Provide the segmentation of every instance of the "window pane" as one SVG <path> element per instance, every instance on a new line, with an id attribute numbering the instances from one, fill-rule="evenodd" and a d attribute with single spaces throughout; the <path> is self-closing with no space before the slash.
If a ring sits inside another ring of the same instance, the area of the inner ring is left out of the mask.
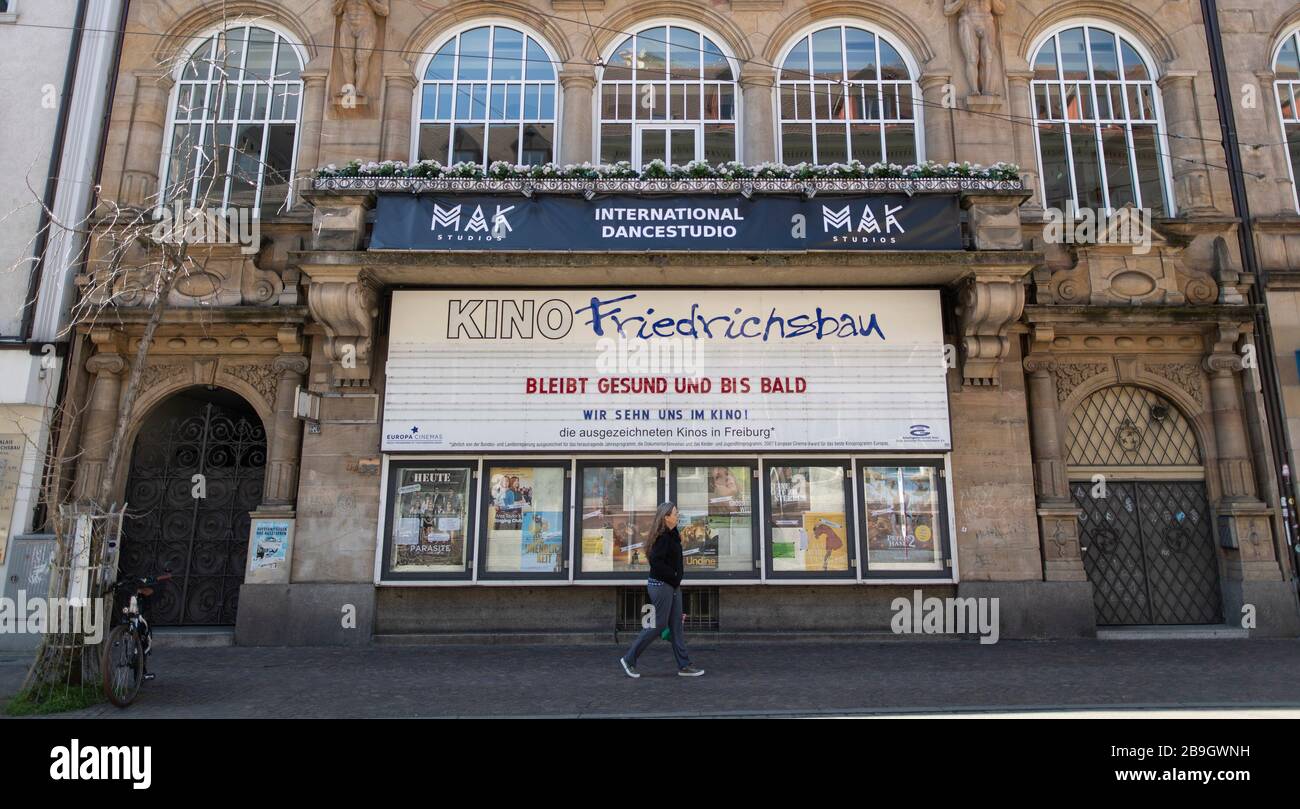
<path id="1" fill-rule="evenodd" d="M 196 150 L 200 136 L 200 126 L 196 125 L 178 125 L 173 128 L 171 152 L 168 168 L 167 186 L 161 196 L 167 200 L 180 199 L 188 201 L 192 188 Z"/>
<path id="2" fill-rule="evenodd" d="M 554 155 L 554 124 L 546 123 L 529 123 L 524 125 L 524 132 L 520 162 L 526 165 L 538 165 L 553 161 Z"/>
<path id="3" fill-rule="evenodd" d="M 1034 64 L 1034 79 L 1039 80 L 1056 79 L 1058 74 L 1056 61 L 1055 38 L 1047 40 L 1040 49 Z"/>
<path id="4" fill-rule="evenodd" d="M 494 467 L 488 467 L 489 495 L 486 522 L 486 571 L 493 573 L 561 573 L 564 569 L 563 564 L 565 540 L 565 470 L 560 467 Z"/>
<path id="5" fill-rule="evenodd" d="M 852 80 L 874 80 L 876 76 L 875 55 L 875 36 L 869 32 L 852 27 L 844 29 L 846 56 L 846 67 L 848 78 Z"/>
<path id="6" fill-rule="evenodd" d="M 673 165 L 684 165 L 696 159 L 696 144 L 697 132 L 692 129 L 675 129 L 670 131 L 670 144 L 669 163 Z"/>
<path id="7" fill-rule="evenodd" d="M 665 129 L 642 129 L 641 134 L 641 144 L 639 165 L 644 166 L 652 160 L 667 161 L 667 134 Z"/>
<path id="8" fill-rule="evenodd" d="M 884 40 L 880 40 L 878 44 L 880 55 L 880 79 L 885 80 L 909 80 L 911 75 L 901 55 L 894 47 Z"/>
<path id="9" fill-rule="evenodd" d="M 735 126 L 731 124 L 709 124 L 704 126 L 704 160 L 712 165 L 736 160 L 736 150 L 735 145 L 736 137 Z"/>
<path id="10" fill-rule="evenodd" d="M 581 544 L 583 573 L 608 572 L 649 571 L 645 549 L 658 503 L 659 468 L 646 466 L 595 466 L 581 469 Z"/>
<path id="11" fill-rule="evenodd" d="M 795 87 L 790 85 L 782 85 L 780 88 L 780 117 L 784 120 L 792 119 L 796 117 L 795 92 Z"/>
<path id="12" fill-rule="evenodd" d="M 601 145 L 600 162 L 610 164 L 621 162 L 630 162 L 632 158 L 632 147 L 631 124 L 604 124 L 601 128 Z"/>
<path id="13" fill-rule="evenodd" d="M 1087 58 L 1084 45 L 1083 29 L 1079 27 L 1066 30 L 1058 35 L 1061 51 L 1060 53 L 1064 80 L 1085 80 L 1089 78 L 1087 66 Z"/>
<path id="14" fill-rule="evenodd" d="M 1121 47 L 1126 78 L 1133 80 L 1149 80 L 1150 76 L 1145 63 L 1134 48 L 1128 42 L 1121 40 Z"/>
<path id="15" fill-rule="evenodd" d="M 272 73 L 272 64 L 276 35 L 267 29 L 257 28 L 251 28 L 250 33 L 248 51 L 245 64 L 245 73 L 244 78 L 251 80 L 270 81 Z"/>
<path id="16" fill-rule="evenodd" d="M 524 119 L 538 119 L 540 110 L 540 88 L 536 85 L 526 85 L 523 90 L 524 98 Z"/>
<path id="17" fill-rule="evenodd" d="M 480 27 L 465 32 L 460 35 L 460 51 L 458 77 L 462 80 L 480 80 L 488 78 L 488 58 L 490 29 L 486 27 Z"/>
<path id="18" fill-rule="evenodd" d="M 813 75 L 817 78 L 837 81 L 842 80 L 844 69 L 840 27 L 824 29 L 811 34 Z"/>
<path id="19" fill-rule="evenodd" d="M 281 38 L 276 62 L 275 77 L 279 81 L 290 80 L 300 80 L 301 62 L 294 48 Z"/>
<path id="20" fill-rule="evenodd" d="M 1094 28 L 1089 28 L 1088 35 L 1091 45 L 1094 79 L 1099 80 L 1114 80 L 1119 78 L 1119 69 L 1115 38 L 1112 33 Z"/>
<path id="21" fill-rule="evenodd" d="M 880 124 L 852 124 L 850 128 L 852 158 L 860 161 L 868 165 L 882 161 L 880 133 Z"/>
<path id="22" fill-rule="evenodd" d="M 683 79 L 694 79 L 700 76 L 701 52 L 700 35 L 693 31 L 675 26 L 670 28 L 669 70 L 672 78 Z"/>
<path id="23" fill-rule="evenodd" d="M 1129 152 L 1125 128 L 1121 125 L 1104 126 L 1101 131 L 1111 208 L 1119 208 L 1128 203 L 1136 203 L 1129 163 Z"/>
<path id="24" fill-rule="evenodd" d="M 434 84 L 423 84 L 421 90 L 420 114 L 421 120 L 430 120 L 436 118 L 438 85 Z"/>
<path id="25" fill-rule="evenodd" d="M 785 80 L 801 80 L 807 78 L 809 74 L 809 59 L 808 40 L 805 38 L 792 48 L 783 64 L 781 78 Z"/>
<path id="26" fill-rule="evenodd" d="M 295 126 L 291 124 L 273 124 L 268 127 L 268 135 L 263 169 L 261 211 L 264 216 L 281 213 L 288 196 L 293 176 L 293 155 L 295 144 Z"/>
<path id="27" fill-rule="evenodd" d="M 663 27 L 656 27 L 638 34 L 636 38 L 637 43 L 636 68 L 638 78 L 647 79 L 662 79 L 666 78 L 667 60 L 667 29 Z"/>
<path id="28" fill-rule="evenodd" d="M 230 206 L 250 206 L 254 203 L 259 179 L 262 154 L 263 124 L 244 124 L 237 128 L 229 201 Z"/>
<path id="29" fill-rule="evenodd" d="M 430 62 L 425 75 L 426 80 L 451 80 L 454 76 L 456 39 L 453 39 L 441 47 Z"/>
<path id="30" fill-rule="evenodd" d="M 792 165 L 804 162 L 812 163 L 814 160 L 812 151 L 812 136 L 810 124 L 782 124 L 782 162 Z"/>
<path id="31" fill-rule="evenodd" d="M 875 466 L 862 468 L 863 498 L 862 506 L 865 519 L 865 532 L 869 570 L 938 570 L 943 566 L 939 496 L 940 479 L 934 467 Z"/>
<path id="32" fill-rule="evenodd" d="M 530 38 L 527 41 L 527 52 L 526 75 L 527 79 L 553 81 L 555 77 L 555 68 L 543 48 L 534 40 Z"/>
<path id="33" fill-rule="evenodd" d="M 416 153 L 420 160 L 436 160 L 440 163 L 447 164 L 447 151 L 451 146 L 451 126 L 444 124 L 421 124 L 420 129 L 420 151 Z"/>
<path id="34" fill-rule="evenodd" d="M 604 69 L 602 79 L 606 81 L 623 80 L 631 80 L 633 76 L 631 67 L 634 56 L 633 46 L 634 42 L 633 37 L 628 37 L 613 52 Z"/>
<path id="35" fill-rule="evenodd" d="M 484 129 L 482 125 L 455 125 L 454 130 L 451 159 L 453 163 L 464 162 L 483 163 L 483 139 Z"/>
<path id="36" fill-rule="evenodd" d="M 817 164 L 842 163 L 847 162 L 848 158 L 847 138 L 846 127 L 842 124 L 819 124 L 817 128 Z"/>
<path id="37" fill-rule="evenodd" d="M 467 530 L 471 500 L 471 472 L 468 468 L 425 467 L 398 469 L 396 479 L 389 572 L 461 573 L 467 570 Z"/>
<path id="38" fill-rule="evenodd" d="M 506 85 L 502 84 L 491 84 L 490 100 L 488 111 L 488 117 L 493 120 L 505 120 L 506 116 Z"/>
<path id="39" fill-rule="evenodd" d="M 905 166 L 916 163 L 916 145 L 915 128 L 913 124 L 885 124 L 886 153 L 885 162 L 899 164 Z"/>
<path id="40" fill-rule="evenodd" d="M 1139 187 L 1142 207 L 1151 208 L 1156 215 L 1171 211 L 1169 201 L 1165 195 L 1163 176 L 1163 164 L 1156 146 L 1156 128 L 1152 125 L 1136 125 L 1131 128 L 1134 147 L 1134 161 L 1137 167 Z"/>
<path id="41" fill-rule="evenodd" d="M 1274 68 L 1277 79 L 1300 79 L 1300 59 L 1297 55 L 1297 50 L 1294 36 L 1289 36 L 1280 50 Z"/>
<path id="42" fill-rule="evenodd" d="M 768 480 L 770 503 L 769 539 L 772 568 L 775 572 L 847 572 L 849 568 L 847 512 L 844 487 L 844 469 L 840 466 L 782 466 L 768 466 Z"/>
<path id="43" fill-rule="evenodd" d="M 437 106 L 435 118 L 438 120 L 450 120 L 452 116 L 453 102 L 455 101 L 458 94 L 455 89 L 455 85 L 446 83 L 438 85 L 439 89 L 438 94 Z"/>
<path id="44" fill-rule="evenodd" d="M 492 78 L 496 80 L 518 80 L 523 78 L 523 33 L 511 29 L 498 27 L 493 30 L 493 45 L 491 71 Z"/>
<path id="45" fill-rule="evenodd" d="M 497 161 L 504 161 L 514 164 L 518 162 L 519 138 L 519 128 L 517 124 L 507 125 L 489 125 L 488 130 L 488 152 L 487 163 L 490 164 Z"/>
<path id="46" fill-rule="evenodd" d="M 602 120 L 612 120 L 625 117 L 618 114 L 618 96 L 620 91 L 625 92 L 624 86 L 615 84 L 604 84 L 601 89 L 600 115 Z"/>
<path id="47" fill-rule="evenodd" d="M 1071 200 L 1070 180 L 1063 126 L 1059 124 L 1039 125 L 1040 166 L 1046 199 L 1044 203 L 1045 207 L 1065 210 L 1067 202 Z"/>
<path id="48" fill-rule="evenodd" d="M 483 84 L 474 84 L 472 87 L 470 117 L 475 120 L 482 120 L 486 118 L 487 110 L 487 85 Z"/>
<path id="49" fill-rule="evenodd" d="M 730 63 L 715 43 L 704 36 L 703 41 L 703 79 L 710 80 L 734 81 Z"/>
<path id="50" fill-rule="evenodd" d="M 1293 177 L 1300 177 L 1300 125 L 1288 124 L 1285 128 L 1288 147 L 1288 152 Z M 1143 185 L 1143 193 L 1146 194 L 1146 187 Z M 1135 142 L 1137 134 L 1135 130 Z"/>
<path id="51" fill-rule="evenodd" d="M 753 572 L 753 472 L 748 466 L 674 466 L 676 501 L 679 511 L 679 531 L 682 537 L 684 564 L 688 575 L 716 572 Z"/>
<path id="52" fill-rule="evenodd" d="M 1098 157 L 1095 131 L 1092 125 L 1071 125 L 1070 132 L 1078 205 L 1082 208 L 1100 208 L 1104 206 L 1101 181 L 1100 164 Z"/>
<path id="53" fill-rule="evenodd" d="M 213 65 L 212 80 L 238 81 L 242 79 L 242 66 L 248 30 L 243 27 L 229 31 L 225 34 L 219 35 L 217 52 Z"/>
<path id="54" fill-rule="evenodd" d="M 223 205 L 233 131 L 230 125 L 207 126 L 204 137 L 205 141 L 200 159 L 200 174 L 195 202 L 196 207 L 205 208 Z"/>
<path id="55" fill-rule="evenodd" d="M 553 84 L 543 84 L 540 88 L 540 107 L 538 117 L 544 120 L 553 120 L 555 117 L 555 88 Z"/>
<path id="56" fill-rule="evenodd" d="M 684 108 L 684 118 L 687 120 L 701 120 L 701 86 L 697 83 L 691 83 L 684 86 L 685 93 Z"/>

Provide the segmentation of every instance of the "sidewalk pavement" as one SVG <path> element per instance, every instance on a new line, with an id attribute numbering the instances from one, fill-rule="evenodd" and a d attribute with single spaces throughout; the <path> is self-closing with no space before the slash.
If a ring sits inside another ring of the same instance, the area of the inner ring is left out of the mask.
<path id="1" fill-rule="evenodd" d="M 656 641 L 640 660 L 641 680 L 627 679 L 617 662 L 623 646 L 482 645 L 374 646 L 359 648 L 157 648 L 150 661 L 158 679 L 144 684 L 136 704 L 123 711 L 104 704 L 69 717 L 242 717 L 637 716 L 835 715 L 1003 710 L 1165 708 L 1300 709 L 1300 640 L 1004 641 L 990 646 L 959 640 L 937 642 L 721 643 L 698 637 L 690 645 L 693 662 L 708 672 L 701 678 L 677 678 L 668 644 Z M 7 697 L 20 685 L 29 657 L 0 656 L 0 696 Z"/>

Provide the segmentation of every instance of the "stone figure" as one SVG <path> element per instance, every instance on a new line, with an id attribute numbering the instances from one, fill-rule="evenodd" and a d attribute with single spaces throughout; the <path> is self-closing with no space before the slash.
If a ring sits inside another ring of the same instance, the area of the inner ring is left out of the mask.
<path id="1" fill-rule="evenodd" d="M 361 97 L 368 82 L 371 56 L 378 39 L 380 17 L 387 17 L 390 12 L 389 0 L 334 0 L 333 12 L 336 17 L 342 16 L 339 28 L 339 44 L 342 60 L 342 95 L 347 95 L 349 84 L 353 89 L 355 96 Z"/>
<path id="2" fill-rule="evenodd" d="M 1005 0 L 947 0 L 944 7 L 945 16 L 956 16 L 960 43 L 964 58 L 966 75 L 973 95 L 996 95 L 993 72 L 995 63 L 996 17 L 1006 13 Z"/>

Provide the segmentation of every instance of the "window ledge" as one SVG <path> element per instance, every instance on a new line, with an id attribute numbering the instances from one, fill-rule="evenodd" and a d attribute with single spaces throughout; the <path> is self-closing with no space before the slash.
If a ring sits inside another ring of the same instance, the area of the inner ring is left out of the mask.
<path id="1" fill-rule="evenodd" d="M 16 24 L 18 17 L 17 12 L 5 12 L 0 14 L 0 24 Z"/>

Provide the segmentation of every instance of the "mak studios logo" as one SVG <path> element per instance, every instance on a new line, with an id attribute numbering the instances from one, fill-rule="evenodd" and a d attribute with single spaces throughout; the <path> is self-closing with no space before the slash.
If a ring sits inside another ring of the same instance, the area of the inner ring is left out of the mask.
<path id="1" fill-rule="evenodd" d="M 434 203 L 431 227 L 435 240 L 464 242 L 485 241 L 503 241 L 513 230 L 508 215 L 515 210 L 515 205 L 496 205 L 490 216 L 483 205 L 470 206 L 463 203 L 447 207 Z"/>
<path id="2" fill-rule="evenodd" d="M 130 781 L 133 789 L 149 789 L 152 783 L 151 746 L 109 746 L 81 745 L 78 739 L 73 738 L 68 745 L 55 746 L 51 751 L 50 779 L 56 781 Z"/>
<path id="3" fill-rule="evenodd" d="M 832 243 L 891 244 L 896 243 L 899 236 L 906 232 L 897 216 L 905 207 L 901 204 L 894 207 L 885 202 L 876 209 L 868 202 L 863 202 L 860 208 L 850 203 L 838 208 L 822 204 L 822 215 L 823 233 L 834 234 L 831 238 Z"/>

